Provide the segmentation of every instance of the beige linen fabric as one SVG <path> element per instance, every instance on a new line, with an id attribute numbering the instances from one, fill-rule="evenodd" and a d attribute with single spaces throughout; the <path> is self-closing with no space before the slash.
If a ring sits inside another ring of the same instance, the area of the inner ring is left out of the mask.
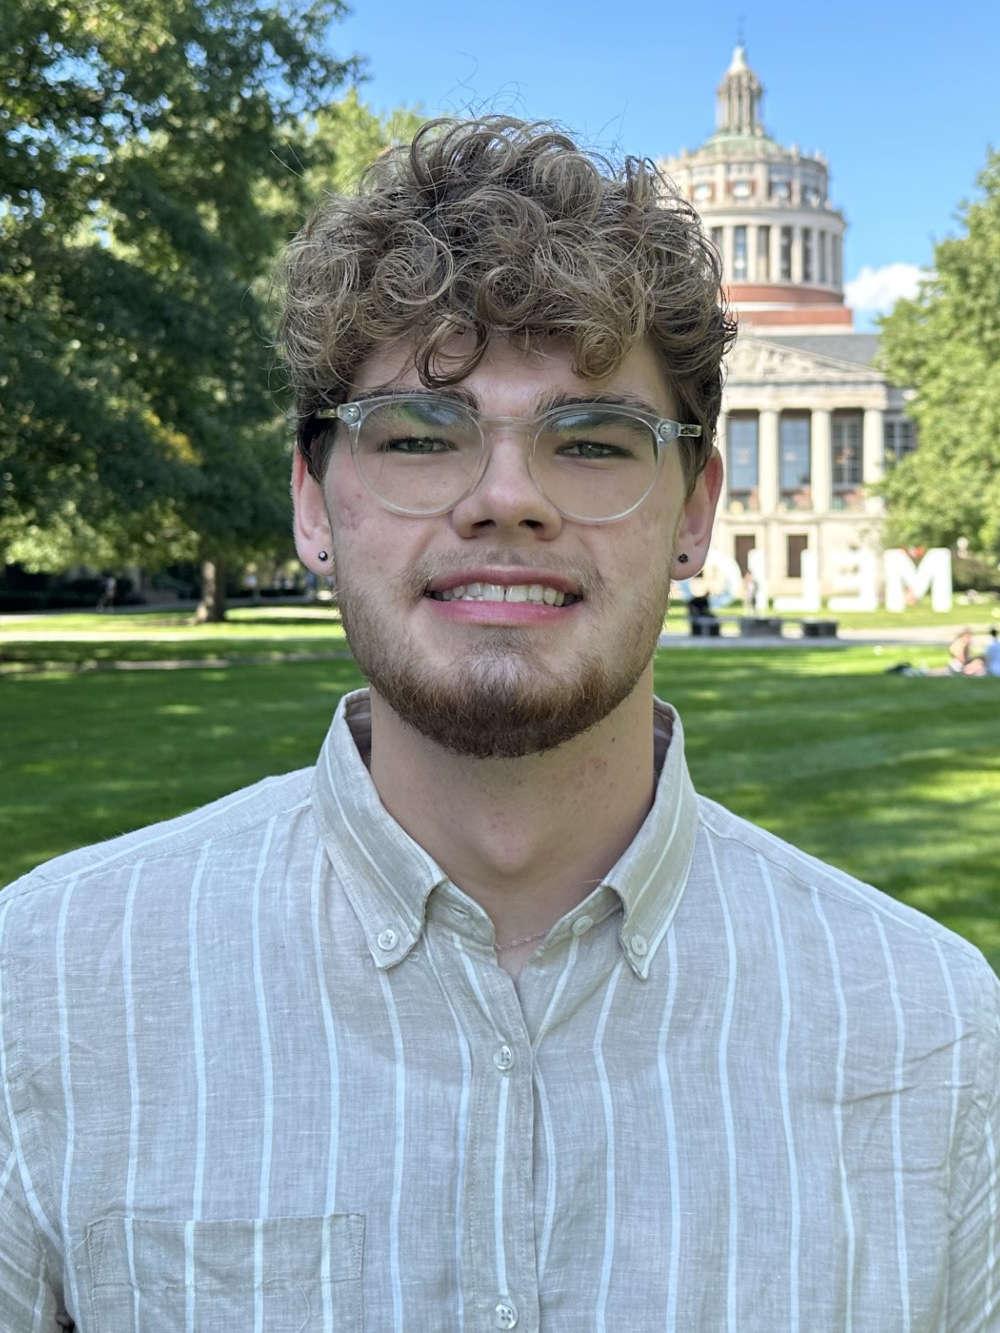
<path id="1" fill-rule="evenodd" d="M 49 1331 L 64 1310 L 84 1333 L 208 1333 L 217 1330 L 663 1330 L 978 1330 L 998 1327 L 998 982 L 975 949 L 938 925 L 696 796 L 685 766 L 681 725 L 663 703 L 654 710 L 661 754 L 673 726 L 650 816 L 605 883 L 554 927 L 516 983 L 496 964 L 491 923 L 382 809 L 361 756 L 369 723 L 365 692 L 344 699 L 314 769 L 266 781 L 189 815 L 56 860 L 0 893 L 0 1329 Z"/>

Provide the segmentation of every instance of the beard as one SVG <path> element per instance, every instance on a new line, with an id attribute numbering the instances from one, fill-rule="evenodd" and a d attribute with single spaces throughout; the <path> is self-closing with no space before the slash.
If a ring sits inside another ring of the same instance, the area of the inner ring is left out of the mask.
<path id="1" fill-rule="evenodd" d="M 616 636 L 609 632 L 605 653 L 582 653 L 565 673 L 555 674 L 531 645 L 531 630 L 476 626 L 476 644 L 458 653 L 445 671 L 421 663 L 418 646 L 392 629 L 361 589 L 341 586 L 338 596 L 345 633 L 356 662 L 376 692 L 407 725 L 450 752 L 472 758 L 513 759 L 552 750 L 595 726 L 617 708 L 636 686 L 654 653 L 667 606 L 669 578 L 634 608 L 628 626 Z"/>

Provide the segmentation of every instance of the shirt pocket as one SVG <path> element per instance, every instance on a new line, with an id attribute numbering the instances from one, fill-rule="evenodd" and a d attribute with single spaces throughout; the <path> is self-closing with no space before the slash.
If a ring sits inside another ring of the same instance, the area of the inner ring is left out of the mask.
<path id="1" fill-rule="evenodd" d="M 360 1330 L 363 1326 L 362 1274 L 365 1218 L 360 1214 L 335 1214 L 319 1217 L 180 1221 L 111 1214 L 88 1225 L 83 1246 L 91 1318 L 81 1333 L 231 1333 L 235 1329 L 269 1333 L 304 1333 L 308 1330 Z"/>

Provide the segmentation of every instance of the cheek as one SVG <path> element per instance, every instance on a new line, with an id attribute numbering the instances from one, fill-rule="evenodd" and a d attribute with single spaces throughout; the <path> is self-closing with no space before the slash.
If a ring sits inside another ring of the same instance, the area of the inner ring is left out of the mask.
<path id="1" fill-rule="evenodd" d="M 335 532 L 355 532 L 364 528 L 366 519 L 370 514 L 374 503 L 358 479 L 349 456 L 339 456 L 335 454 L 331 459 L 325 483 L 327 502 L 331 523 Z"/>

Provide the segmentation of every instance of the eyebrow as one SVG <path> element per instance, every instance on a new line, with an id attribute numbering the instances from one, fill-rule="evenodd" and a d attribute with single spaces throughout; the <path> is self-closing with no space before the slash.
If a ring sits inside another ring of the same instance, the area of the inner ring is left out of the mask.
<path id="1" fill-rule="evenodd" d="M 588 394 L 555 390 L 542 393 L 534 402 L 535 415 L 542 415 L 557 408 L 574 407 L 615 406 L 636 410 L 656 418 L 662 417 L 662 410 L 640 396 L 629 392 Z M 353 393 L 349 401 L 360 402 L 377 397 L 424 397 L 456 401 L 475 411 L 480 411 L 479 399 L 475 394 L 459 385 L 450 386 L 437 390 L 388 384 Z"/>

